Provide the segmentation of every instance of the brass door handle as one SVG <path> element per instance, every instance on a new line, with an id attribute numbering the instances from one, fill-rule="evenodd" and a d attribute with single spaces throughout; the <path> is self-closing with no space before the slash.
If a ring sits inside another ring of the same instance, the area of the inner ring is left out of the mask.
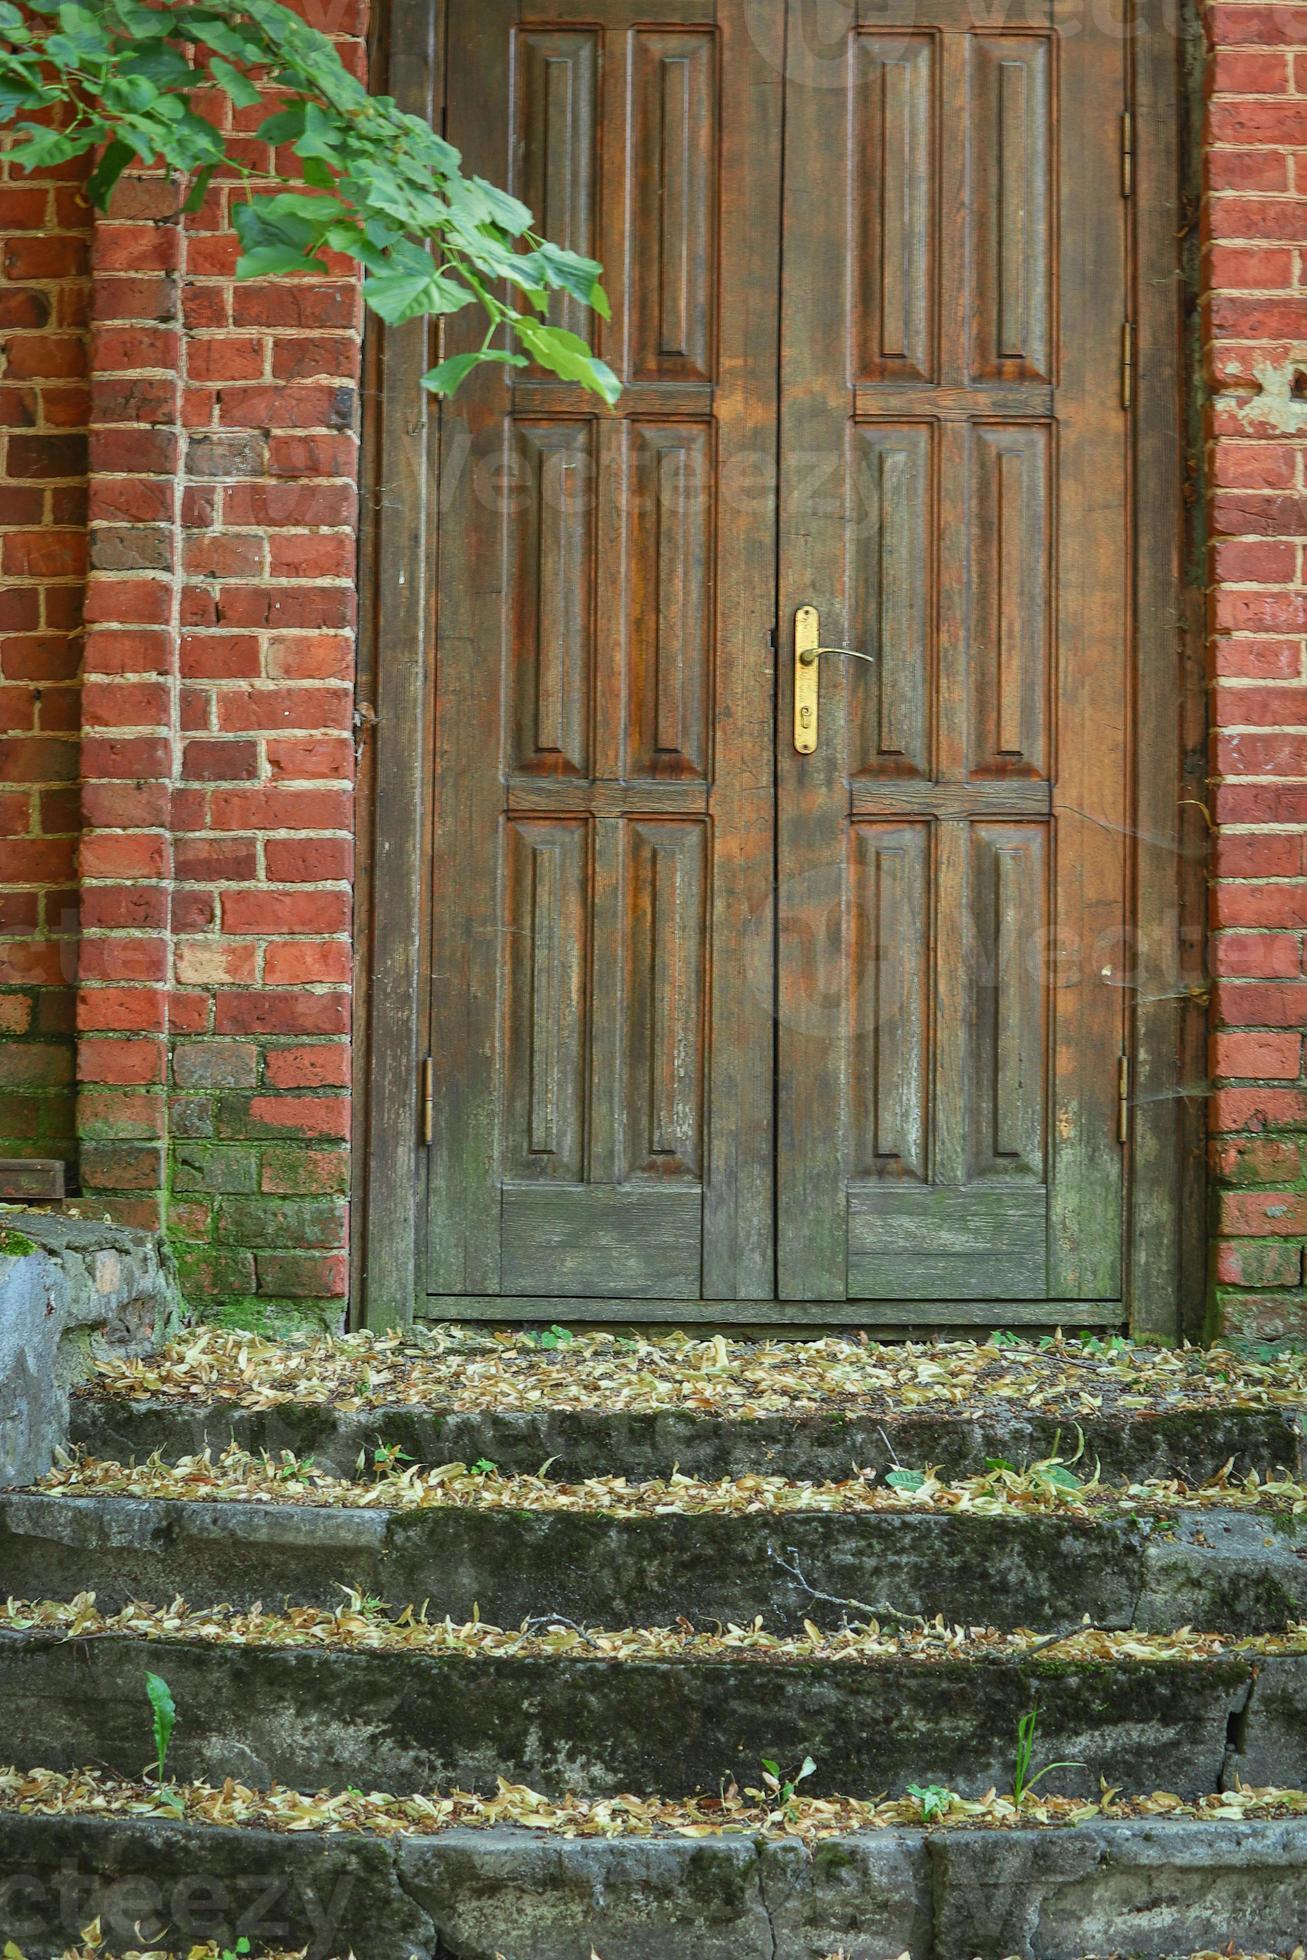
<path id="1" fill-rule="evenodd" d="M 812 754 L 818 744 L 819 660 L 822 655 L 836 654 L 876 664 L 876 656 L 850 647 L 820 645 L 820 615 L 814 606 L 799 607 L 795 616 L 794 637 L 794 747 L 799 754 Z"/>

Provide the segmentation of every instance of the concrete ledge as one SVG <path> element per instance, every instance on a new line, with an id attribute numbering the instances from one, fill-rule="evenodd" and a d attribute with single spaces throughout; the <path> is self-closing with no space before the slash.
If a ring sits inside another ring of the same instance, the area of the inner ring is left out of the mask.
<path id="1" fill-rule="evenodd" d="M 86 1375 L 96 1354 L 146 1351 L 164 1338 L 176 1304 L 174 1289 L 156 1238 L 145 1232 L 45 1210 L 5 1207 L 0 1208 L 0 1487 L 27 1483 L 44 1474 L 68 1432 L 69 1388 Z"/>
<path id="2" fill-rule="evenodd" d="M 804 1845 L 749 1837 L 580 1840 L 506 1829 L 384 1839 L 338 1833 L 291 1835 L 117 1816 L 31 1816 L 0 1812 L 0 1921 L 30 1960 L 60 1954 L 97 1915 L 110 1945 L 239 1938 L 306 1948 L 311 1960 L 485 1960 L 589 1960 L 592 1949 L 606 1960 L 813 1960 L 842 1951 L 848 1960 L 1003 1960 L 1077 1960 L 1086 1952 L 1125 1952 L 1149 1960 L 1226 1945 L 1289 1952 L 1301 1935 L 1307 1887 L 1307 1822 L 1100 1822 L 1066 1830 L 868 1833 Z"/>
<path id="3" fill-rule="evenodd" d="M 754 1474 L 816 1480 L 845 1478 L 856 1465 L 884 1473 L 898 1464 L 936 1466 L 949 1477 L 981 1473 L 988 1456 L 1030 1463 L 1074 1444 L 1068 1421 L 998 1405 L 983 1414 L 941 1415 L 927 1412 L 733 1417 L 696 1413 L 545 1410 L 456 1411 L 407 1405 L 344 1411 L 322 1403 L 287 1403 L 252 1411 L 227 1400 L 189 1406 L 105 1395 L 79 1398 L 74 1411 L 74 1437 L 97 1456 L 160 1454 L 167 1460 L 236 1442 L 245 1449 L 312 1453 L 321 1468 L 353 1477 L 361 1449 L 368 1457 L 379 1440 L 402 1448 L 413 1462 L 428 1465 L 490 1458 L 503 1472 L 532 1474 L 549 1458 L 556 1476 L 570 1481 L 611 1474 L 616 1466 L 632 1480 L 666 1476 L 672 1468 L 706 1479 Z M 1233 1458 L 1236 1474 L 1307 1469 L 1302 1410 L 1234 1407 L 1105 1414 L 1077 1419 L 1086 1465 L 1098 1461 L 1107 1482 L 1131 1482 L 1159 1476 L 1201 1484 Z"/>
<path id="4" fill-rule="evenodd" d="M 145 1721 L 142 1682 L 151 1668 L 167 1678 L 180 1713 L 171 1759 L 177 1775 L 219 1783 L 230 1774 L 255 1787 L 377 1787 L 405 1796 L 435 1787 L 494 1793 L 499 1777 L 551 1795 L 611 1796 L 621 1792 L 715 1791 L 724 1779 L 748 1785 L 764 1756 L 797 1763 L 809 1751 L 817 1762 L 807 1793 L 904 1792 L 911 1783 L 940 1784 L 970 1798 L 1009 1785 L 1017 1721 L 1037 1703 L 1041 1756 L 1065 1763 L 1052 1788 L 1091 1798 L 1104 1783 L 1128 1790 L 1165 1789 L 1189 1800 L 1231 1786 L 1234 1776 L 1255 1787 L 1299 1787 L 1307 1754 L 1307 1662 L 1293 1657 L 1068 1665 L 1054 1660 L 767 1664 L 759 1661 L 613 1661 L 591 1658 L 436 1655 L 179 1640 L 156 1643 L 117 1633 L 67 1639 L 36 1631 L 0 1633 L 0 1705 L 5 1708 L 5 1760 L 69 1771 L 90 1759 L 128 1777 L 140 1771 Z"/>
<path id="5" fill-rule="evenodd" d="M 628 1519 L 596 1513 L 433 1507 L 412 1511 L 20 1492 L 0 1495 L 0 1573 L 11 1594 L 65 1598 L 92 1588 L 105 1610 L 180 1594 L 195 1604 L 221 1600 L 244 1607 L 256 1600 L 335 1605 L 344 1586 L 357 1586 L 397 1604 L 428 1599 L 438 1613 L 515 1626 L 527 1616 L 553 1612 L 594 1625 L 666 1624 L 683 1614 L 699 1625 L 761 1618 L 770 1631 L 799 1633 L 806 1618 L 836 1627 L 846 1609 L 810 1598 L 768 1552 L 795 1550 L 808 1583 L 838 1600 L 858 1599 L 974 1625 L 1056 1627 L 1084 1613 L 1105 1629 L 1274 1631 L 1307 1616 L 1307 1521 L 1205 1510 L 1178 1514 L 1173 1534 L 1119 1518 L 902 1513 L 671 1514 Z"/>

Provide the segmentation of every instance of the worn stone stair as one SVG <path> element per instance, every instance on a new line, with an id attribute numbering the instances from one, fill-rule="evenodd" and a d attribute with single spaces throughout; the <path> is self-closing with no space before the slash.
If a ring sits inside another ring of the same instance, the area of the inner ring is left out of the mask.
<path id="1" fill-rule="evenodd" d="M 94 1913 L 124 1946 L 137 1918 L 154 1940 L 249 1939 L 307 1949 L 321 1960 L 610 1960 L 991 1960 L 1173 1955 L 1229 1945 L 1286 1954 L 1307 1937 L 1307 1798 L 1247 1796 L 1307 1786 L 1307 1542 L 1300 1405 L 1233 1382 L 1219 1398 L 1103 1394 L 1104 1408 L 1040 1412 L 978 1393 L 948 1408 L 843 1407 L 834 1412 L 532 1406 L 559 1366 L 520 1343 L 521 1404 L 474 1408 L 262 1398 L 178 1369 L 171 1394 L 126 1395 L 140 1371 L 75 1402 L 74 1439 L 89 1457 L 40 1490 L 0 1493 L 0 1597 L 38 1603 L 0 1619 L 1 1756 L 18 1772 L 0 1792 L 0 1934 L 32 1960 L 62 1953 Z M 770 1829 L 692 1808 L 681 1829 L 638 1836 L 622 1804 L 752 1787 L 770 1758 L 791 1774 L 815 1764 Z M 904 1466 L 958 1483 L 1061 1450 L 1103 1478 L 1067 1500 L 993 1501 L 985 1484 L 919 1502 Z M 543 1827 L 464 1827 L 457 1803 L 440 1821 L 423 1792 L 460 1791 L 489 1819 L 500 1779 L 539 1792 Z M 1007 1808 L 1018 1720 L 1034 1706 L 1053 1808 Z M 179 1711 L 164 1791 L 135 1783 L 150 1752 L 146 1672 L 166 1678 Z M 345 1792 L 271 1830 L 258 1791 Z M 844 1829 L 841 1801 L 885 1798 L 873 1828 Z M 954 1793 L 928 1830 L 916 1791 Z M 395 1631 L 393 1617 L 425 1602 L 426 1630 Z M 1103 1783 L 1155 1802 L 1102 1804 Z M 871 1605 L 880 1631 L 839 1632 Z M 270 1453 L 264 1466 L 219 1456 L 232 1447 Z M 1075 1375 L 1076 1399 L 1092 1405 L 1096 1375 Z M 330 1633 L 348 1587 L 351 1626 Z"/>

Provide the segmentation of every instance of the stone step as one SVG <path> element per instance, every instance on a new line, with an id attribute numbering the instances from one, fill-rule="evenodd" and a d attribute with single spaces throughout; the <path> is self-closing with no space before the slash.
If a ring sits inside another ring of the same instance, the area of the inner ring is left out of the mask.
<path id="1" fill-rule="evenodd" d="M 361 1650 L 334 1645 L 237 1644 L 227 1638 L 146 1638 L 114 1631 L 64 1637 L 39 1629 L 0 1632 L 0 1703 L 5 1709 L 5 1758 L 20 1767 L 67 1769 L 92 1760 L 125 1777 L 137 1773 L 148 1748 L 147 1671 L 166 1678 L 179 1713 L 170 1763 L 181 1776 L 297 1788 L 368 1786 L 407 1796 L 437 1785 L 493 1795 L 500 1777 L 558 1798 L 759 1785 L 764 1758 L 786 1767 L 814 1760 L 805 1795 L 856 1791 L 902 1797 L 910 1784 L 940 1786 L 968 1798 L 1013 1788 L 1017 1722 L 1037 1706 L 1039 1762 L 1066 1762 L 1049 1787 L 1064 1795 L 1094 1796 L 1103 1785 L 1194 1797 L 1235 1784 L 1287 1787 L 1301 1780 L 1307 1760 L 1307 1654 L 1149 1659 L 905 1658 L 780 1661 L 755 1652 L 731 1658 L 611 1659 L 584 1654 L 504 1655 L 497 1641 L 452 1652 Z"/>
<path id="2" fill-rule="evenodd" d="M 350 1587 L 400 1605 L 427 1600 L 437 1615 L 515 1625 L 533 1615 L 553 1613 L 594 1625 L 763 1621 L 778 1633 L 892 1614 L 942 1616 L 951 1623 L 1054 1630 L 1087 1616 L 1096 1626 L 1159 1631 L 1187 1625 L 1214 1631 L 1266 1632 L 1307 1617 L 1307 1519 L 1263 1510 L 1179 1509 L 1171 1517 L 913 1510 L 730 1512 L 667 1511 L 652 1516 L 467 1504 L 402 1508 L 29 1492 L 0 1493 L 0 1596 L 70 1598 L 89 1589 L 108 1610 L 135 1598 L 335 1605 Z"/>
<path id="3" fill-rule="evenodd" d="M 385 1837 L 350 1832 L 283 1832 L 124 1815 L 32 1815 L 0 1811 L 0 1898 L 6 1901 L 5 1933 L 33 1960 L 62 1953 L 98 1915 L 107 1940 L 137 1947 L 142 1938 L 259 1940 L 306 1948 L 312 1960 L 481 1960 L 584 1960 L 592 1952 L 610 1960 L 881 1960 L 906 1953 L 910 1960 L 1081 1960 L 1085 1954 L 1129 1953 L 1143 1960 L 1234 1947 L 1288 1953 L 1301 1942 L 1307 1893 L 1307 1820 L 1102 1819 L 1070 1828 L 864 1832 L 809 1842 L 752 1835 L 572 1838 L 511 1827 Z"/>
<path id="4" fill-rule="evenodd" d="M 711 1479 L 756 1474 L 815 1481 L 847 1477 L 854 1468 L 937 1467 L 949 1477 L 980 1473 L 990 1457 L 1022 1466 L 1076 1451 L 1083 1439 L 1082 1466 L 1100 1462 L 1103 1478 L 1116 1483 L 1170 1476 L 1195 1485 L 1214 1477 L 1232 1459 L 1236 1475 L 1307 1470 L 1302 1412 L 1292 1407 L 1181 1408 L 1069 1415 L 1033 1413 L 1007 1401 L 946 1414 L 930 1411 L 791 1413 L 746 1417 L 672 1410 L 616 1411 L 518 1407 L 472 1411 L 399 1405 L 346 1410 L 318 1401 L 248 1408 L 233 1400 L 174 1401 L 84 1394 L 73 1401 L 71 1439 L 96 1457 L 143 1460 L 157 1451 L 166 1462 L 235 1444 L 252 1452 L 311 1454 L 320 1467 L 339 1476 L 354 1476 L 360 1456 L 370 1465 L 379 1443 L 404 1451 L 407 1460 L 424 1466 L 488 1460 L 507 1474 L 533 1474 L 548 1460 L 553 1475 L 571 1480 L 622 1474 L 636 1481 L 667 1475 L 674 1467 L 691 1476 Z"/>

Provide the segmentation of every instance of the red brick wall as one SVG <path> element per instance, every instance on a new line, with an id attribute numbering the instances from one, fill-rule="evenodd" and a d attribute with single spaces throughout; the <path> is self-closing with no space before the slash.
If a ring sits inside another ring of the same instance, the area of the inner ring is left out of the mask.
<path id="1" fill-rule="evenodd" d="M 199 216 L 179 222 L 171 187 L 150 176 L 124 185 L 96 229 L 92 399 L 91 551 L 84 693 L 85 830 L 79 1063 L 82 1185 L 122 1218 L 167 1229 L 192 1296 L 234 1301 L 245 1319 L 286 1309 L 338 1317 L 346 1288 L 353 664 L 360 305 L 352 278 L 238 285 L 228 211 L 234 184 L 217 179 Z M 315 15 L 338 32 L 351 59 L 361 60 L 361 7 L 328 2 Z M 240 159 L 266 167 L 272 158 L 252 137 L 264 111 L 237 115 Z"/>
<path id="2" fill-rule="evenodd" d="M 0 170 L 0 839 L 0 1156 L 74 1157 L 73 1020 L 76 945 L 80 622 L 85 565 L 88 253 L 89 220 L 75 168 L 39 181 Z"/>
<path id="3" fill-rule="evenodd" d="M 1269 4 L 1215 4 L 1206 11 L 1212 52 L 1204 208 L 1205 325 L 1213 396 L 1209 419 L 1211 486 L 1212 809 L 1216 822 L 1211 873 L 1213 1003 L 1211 1124 L 1217 1177 L 1216 1320 L 1227 1331 L 1259 1337 L 1307 1333 L 1302 1269 L 1307 1229 L 1307 1090 L 1303 1075 L 1303 1033 L 1307 1020 L 1307 593 L 1303 588 L 1307 498 L 1307 7 L 1271 0 Z"/>

